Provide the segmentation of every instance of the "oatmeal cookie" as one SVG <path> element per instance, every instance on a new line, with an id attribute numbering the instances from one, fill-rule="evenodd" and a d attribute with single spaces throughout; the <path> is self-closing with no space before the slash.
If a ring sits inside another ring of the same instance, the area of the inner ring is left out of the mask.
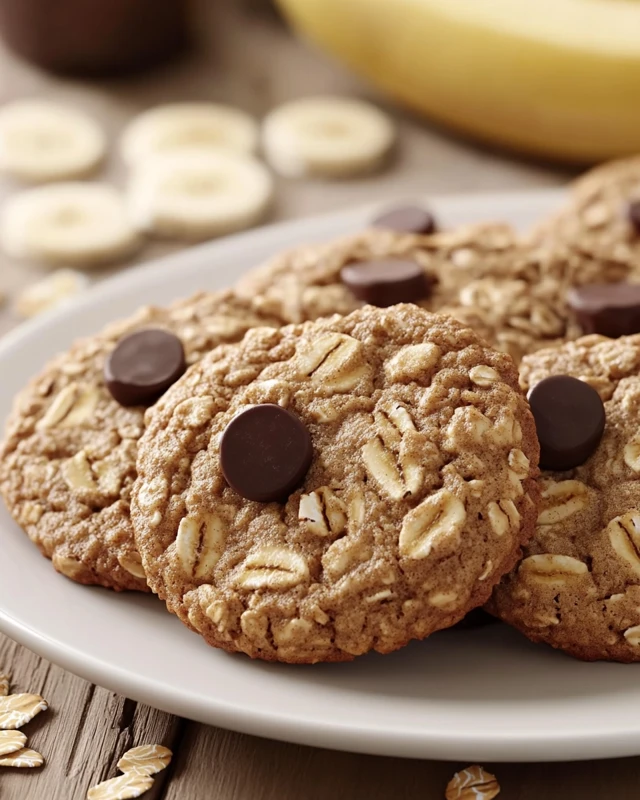
<path id="1" fill-rule="evenodd" d="M 134 544 L 129 515 L 129 498 L 135 474 L 136 445 L 143 431 L 143 420 L 149 385 L 136 386 L 125 379 L 127 347 L 119 349 L 120 361 L 111 365 L 116 374 L 105 377 L 105 363 L 120 340 L 129 342 L 129 347 L 140 348 L 140 340 L 122 338 L 140 330 L 159 329 L 154 335 L 167 338 L 159 350 L 165 362 L 175 359 L 175 376 L 184 370 L 183 356 L 189 364 L 221 342 L 236 341 L 253 325 L 278 324 L 274 318 L 252 312 L 248 303 L 226 291 L 200 294 L 165 309 L 148 306 L 129 319 L 111 325 L 99 335 L 77 342 L 69 351 L 52 360 L 16 399 L 0 452 L 0 489 L 10 512 L 59 572 L 78 582 L 118 589 L 147 590 L 142 564 Z M 157 394 L 167 385 L 150 387 Z"/>
<path id="2" fill-rule="evenodd" d="M 370 298 L 357 296 L 344 279 L 343 267 L 372 263 L 415 264 L 426 277 L 421 292 L 411 285 L 404 302 L 414 302 L 430 310 L 436 303 L 455 296 L 457 289 L 485 272 L 489 263 L 496 274 L 507 274 L 512 268 L 515 275 L 512 251 L 516 243 L 516 234 L 509 226 L 501 224 L 467 226 L 456 230 L 426 235 L 376 228 L 326 244 L 302 246 L 282 253 L 243 277 L 235 287 L 240 295 L 253 300 L 264 311 L 275 314 L 289 322 L 296 323 L 331 315 L 335 313 L 346 314 L 364 305 Z M 386 285 L 393 288 L 394 283 L 391 275 Z"/>
<path id="3" fill-rule="evenodd" d="M 566 290 L 572 286 L 619 279 L 619 273 L 597 263 L 586 265 L 584 259 L 569 248 L 543 246 L 522 241 L 507 225 L 492 223 L 423 235 L 375 228 L 329 244 L 301 247 L 282 254 L 242 278 L 236 289 L 265 312 L 277 314 L 289 322 L 299 322 L 339 313 L 348 313 L 368 302 L 375 305 L 390 305 L 396 302 L 413 302 L 433 312 L 450 314 L 475 330 L 497 348 L 510 354 L 518 362 L 525 353 L 582 335 L 565 301 Z"/>
<path id="4" fill-rule="evenodd" d="M 567 203 L 557 214 L 541 223 L 533 233 L 533 240 L 551 247 L 564 246 L 583 262 L 585 270 L 594 269 L 606 273 L 605 281 L 638 280 L 640 275 L 640 156 L 606 163 L 591 170 L 573 183 Z"/>
<path id="5" fill-rule="evenodd" d="M 520 376 L 524 387 L 549 387 L 548 380 L 557 380 L 560 391 L 549 403 L 549 394 L 538 413 L 532 393 L 532 403 L 540 428 L 542 448 L 541 508 L 535 536 L 526 547 L 524 560 L 498 585 L 488 608 L 536 642 L 545 642 L 585 660 L 640 661 L 640 439 L 637 432 L 640 415 L 640 334 L 613 340 L 593 334 L 555 349 L 542 350 L 524 359 Z M 568 412 L 575 422 L 574 430 L 564 422 L 565 432 L 546 442 L 555 416 Z M 568 376 L 581 380 L 583 398 L 567 397 Z M 587 387 L 594 389 L 587 412 L 584 404 Z"/>
<path id="6" fill-rule="evenodd" d="M 189 370 L 147 414 L 131 507 L 136 539 L 151 588 L 165 600 L 169 609 L 213 646 L 263 659 L 300 663 L 349 660 L 372 649 L 385 653 L 451 625 L 487 599 L 496 580 L 514 565 L 536 519 L 538 446 L 533 421 L 510 358 L 494 350 L 455 320 L 429 313 L 411 304 L 385 309 L 368 306 L 349 315 L 273 329 L 254 329 L 239 343 L 218 348 Z"/>

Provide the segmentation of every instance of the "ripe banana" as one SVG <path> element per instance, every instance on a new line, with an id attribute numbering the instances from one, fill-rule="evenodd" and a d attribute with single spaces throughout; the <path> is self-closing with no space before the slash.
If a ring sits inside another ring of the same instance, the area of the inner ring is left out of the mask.
<path id="1" fill-rule="evenodd" d="M 277 0 L 295 28 L 401 102 L 467 134 L 520 151 L 581 164 L 640 152 L 640 3 L 623 0 L 539 0 L 527 9 L 512 0 Z"/>

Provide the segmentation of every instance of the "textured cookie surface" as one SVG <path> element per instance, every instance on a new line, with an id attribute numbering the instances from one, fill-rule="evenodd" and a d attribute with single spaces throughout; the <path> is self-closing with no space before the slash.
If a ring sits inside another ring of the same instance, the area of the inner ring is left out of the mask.
<path id="1" fill-rule="evenodd" d="M 122 407 L 110 394 L 103 379 L 104 360 L 122 336 L 145 327 L 163 327 L 175 332 L 181 339 L 190 363 L 221 342 L 238 340 L 251 325 L 276 324 L 271 318 L 251 312 L 247 303 L 228 292 L 203 293 L 165 309 L 147 307 L 128 320 L 111 325 L 99 335 L 77 342 L 69 351 L 52 360 L 16 399 L 0 454 L 0 489 L 11 514 L 60 572 L 78 582 L 115 588 L 147 590 L 143 569 L 134 544 L 129 514 L 130 491 L 134 479 L 137 443 L 143 431 L 144 407 Z"/>
<path id="2" fill-rule="evenodd" d="M 605 405 L 606 423 L 601 443 L 585 464 L 566 472 L 543 472 L 540 483 L 542 499 L 536 534 L 525 549 L 525 559 L 496 588 L 489 609 L 536 641 L 543 641 L 584 659 L 612 659 L 622 661 L 640 661 L 640 441 L 638 421 L 640 417 L 640 335 L 612 340 L 594 334 L 557 349 L 543 350 L 524 359 L 521 375 L 524 386 L 532 386 L 551 375 L 566 374 L 585 381 L 598 391 Z"/>
<path id="3" fill-rule="evenodd" d="M 220 347 L 188 371 L 147 414 L 147 431 L 141 442 L 132 505 L 136 539 L 151 586 L 177 615 L 213 645 L 264 659 L 304 663 L 347 660 L 372 649 L 385 653 L 454 623 L 489 596 L 493 584 L 515 563 L 522 542 L 529 538 L 536 515 L 538 449 L 534 425 L 510 358 L 487 347 L 474 333 L 451 319 L 428 313 L 411 304 L 382 310 L 368 306 L 349 315 L 274 330 L 254 329 L 239 344 Z M 314 456 L 303 483 L 282 502 L 261 503 L 244 499 L 225 482 L 220 461 L 220 438 L 239 411 L 264 403 L 278 404 L 297 416 L 310 433 Z"/>
<path id="4" fill-rule="evenodd" d="M 584 263 L 584 269 L 605 269 L 609 276 L 608 280 L 625 280 L 637 275 L 640 268 L 640 230 L 631 223 L 628 204 L 640 201 L 640 156 L 607 163 L 593 169 L 574 182 L 567 204 L 555 216 L 539 225 L 533 236 L 539 241 L 561 243 L 571 249 Z"/>
<path id="5" fill-rule="evenodd" d="M 267 312 L 274 313 L 293 323 L 338 313 L 347 313 L 363 305 L 340 278 L 343 266 L 381 259 L 393 258 L 414 261 L 422 267 L 432 287 L 423 298 L 405 298 L 431 311 L 451 314 L 476 331 L 498 349 L 509 353 L 517 362 L 524 354 L 554 343 L 579 337 L 581 331 L 572 319 L 564 300 L 568 286 L 616 280 L 624 276 L 624 270 L 606 261 L 588 262 L 582 255 L 565 246 L 523 242 L 507 225 L 486 223 L 428 235 L 416 235 L 375 229 L 325 245 L 301 247 L 283 254 L 245 276 L 238 285 L 238 291 Z"/>

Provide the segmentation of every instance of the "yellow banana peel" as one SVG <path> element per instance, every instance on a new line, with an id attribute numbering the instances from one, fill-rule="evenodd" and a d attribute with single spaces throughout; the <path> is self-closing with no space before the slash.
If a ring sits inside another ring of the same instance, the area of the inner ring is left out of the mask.
<path id="1" fill-rule="evenodd" d="M 293 27 L 403 104 L 476 138 L 540 156 L 579 163 L 587 163 L 640 152 L 640 3 L 635 0 L 537 0 L 530 4 L 520 0 L 277 0 Z"/>

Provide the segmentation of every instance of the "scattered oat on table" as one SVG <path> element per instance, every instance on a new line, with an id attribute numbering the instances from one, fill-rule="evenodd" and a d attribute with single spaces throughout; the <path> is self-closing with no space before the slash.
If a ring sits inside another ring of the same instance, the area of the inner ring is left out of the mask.
<path id="1" fill-rule="evenodd" d="M 500 792 L 500 787 L 495 776 L 476 764 L 454 774 L 446 788 L 445 793 L 446 800 L 493 800 Z"/>
<path id="2" fill-rule="evenodd" d="M 41 696 L 37 695 L 24 693 L 0 697 L 0 730 L 14 730 L 23 726 L 41 712 L 47 710 L 48 704 Z"/>
<path id="3" fill-rule="evenodd" d="M 151 777 L 134 773 L 128 773 L 121 776 L 105 781 L 89 789 L 87 796 L 87 800 L 128 800 L 131 798 L 138 798 L 152 787 L 154 781 Z"/>
<path id="4" fill-rule="evenodd" d="M 10 684 L 11 676 L 7 674 L 0 673 L 0 697 L 6 697 L 9 693 Z"/>
<path id="5" fill-rule="evenodd" d="M 172 751 L 167 748 L 160 745 L 143 745 L 131 749 L 124 754 L 117 764 L 118 769 L 125 773 L 130 774 L 134 773 L 140 775 L 147 776 L 151 776 L 167 768 L 171 761 L 172 755 Z"/>
<path id="6" fill-rule="evenodd" d="M 23 748 L 15 752 L 0 759 L 0 767 L 31 768 L 36 768 L 44 765 L 44 758 L 40 753 L 28 748 Z"/>
<path id="7" fill-rule="evenodd" d="M 14 730 L 0 731 L 0 757 L 15 753 L 20 750 L 26 745 L 27 737 L 21 732 Z"/>

